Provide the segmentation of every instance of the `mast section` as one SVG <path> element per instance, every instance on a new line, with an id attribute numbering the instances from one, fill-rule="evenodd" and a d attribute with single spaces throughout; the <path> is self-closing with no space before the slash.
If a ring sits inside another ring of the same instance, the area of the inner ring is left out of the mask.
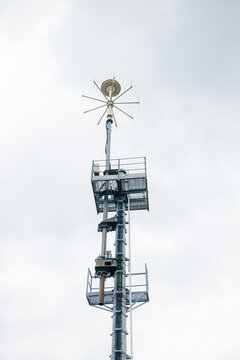
<path id="1" fill-rule="evenodd" d="M 111 159 L 111 134 L 113 121 L 117 127 L 114 111 L 116 109 L 127 116 L 133 118 L 128 114 L 116 105 L 123 104 L 136 104 L 139 102 L 117 102 L 118 99 L 132 88 L 132 86 L 120 94 L 121 90 L 120 84 L 114 78 L 103 82 L 101 88 L 94 82 L 94 83 L 106 100 L 102 100 L 83 95 L 86 98 L 104 103 L 105 104 L 85 111 L 85 113 L 107 106 L 98 123 L 98 126 L 106 113 L 106 133 L 105 160 L 99 161 L 93 161 L 92 174 L 91 179 L 96 206 L 97 213 L 103 213 L 103 218 L 101 222 L 98 226 L 98 231 L 102 233 L 101 253 L 96 259 L 95 272 L 95 276 L 88 270 L 87 290 L 86 294 L 89 304 L 112 313 L 112 352 L 110 358 L 116 360 L 133 359 L 127 353 L 127 348 L 126 341 L 127 331 L 126 324 L 127 312 L 149 301 L 148 292 L 148 277 L 147 268 L 145 264 L 145 272 L 132 274 L 127 274 L 126 269 L 126 261 L 130 261 L 125 257 L 126 245 L 126 229 L 125 211 L 149 209 L 146 170 L 146 158 Z M 109 231 L 115 231 L 115 255 L 113 258 L 111 251 L 107 251 L 107 236 Z M 127 281 L 131 275 L 144 277 L 144 283 L 133 285 L 131 280 Z M 107 286 L 105 292 L 105 283 L 108 278 L 114 278 L 114 287 Z M 93 286 L 93 282 L 99 278 L 99 286 L 98 290 Z M 114 217 L 109 218 L 109 212 L 117 212 Z"/>

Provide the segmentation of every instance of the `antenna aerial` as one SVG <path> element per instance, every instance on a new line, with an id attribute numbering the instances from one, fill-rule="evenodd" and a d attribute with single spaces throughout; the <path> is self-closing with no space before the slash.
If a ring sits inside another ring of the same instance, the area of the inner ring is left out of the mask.
<path id="1" fill-rule="evenodd" d="M 121 87 L 119 83 L 114 78 L 105 81 L 102 83 L 101 88 L 98 85 L 94 80 L 94 84 L 98 89 L 101 93 L 105 99 L 105 100 L 100 99 L 91 97 L 90 96 L 82 95 L 83 97 L 96 101 L 104 103 L 104 105 L 101 105 L 84 111 L 84 113 L 86 113 L 102 108 L 106 107 L 105 111 L 104 112 L 98 122 L 97 124 L 98 126 L 106 113 L 107 111 L 107 117 L 113 119 L 116 127 L 118 125 L 117 124 L 113 108 L 117 109 L 120 112 L 129 117 L 132 119 L 134 118 L 116 105 L 128 104 L 126 105 L 133 104 L 139 104 L 139 102 L 116 102 L 120 97 L 130 90 L 133 86 L 130 86 L 128 89 L 121 93 Z"/>
<path id="2" fill-rule="evenodd" d="M 97 124 L 99 124 L 106 113 L 106 133 L 105 160 L 93 160 L 91 175 L 91 180 L 97 213 L 103 213 L 102 221 L 98 225 L 98 230 L 101 234 L 101 252 L 95 260 L 95 273 L 88 272 L 86 295 L 89 305 L 105 310 L 112 313 L 112 353 L 110 357 L 113 360 L 122 360 L 133 359 L 132 342 L 132 310 L 149 301 L 148 290 L 148 274 L 146 266 L 144 272 L 131 274 L 130 228 L 130 210 L 149 210 L 146 165 L 146 158 L 111 159 L 110 153 L 111 147 L 111 131 L 113 120 L 117 126 L 114 114 L 115 108 L 127 116 L 133 118 L 117 106 L 123 104 L 138 104 L 138 102 L 118 102 L 118 99 L 130 90 L 132 86 L 121 93 L 121 85 L 113 78 L 102 83 L 101 88 L 94 82 L 105 100 L 82 95 L 85 97 L 103 104 L 84 112 L 86 113 L 101 108 L 106 108 Z M 131 356 L 127 355 L 127 327 L 126 320 L 128 311 L 130 314 L 130 332 Z M 112 254 L 108 241 L 109 232 L 115 232 L 115 255 Z M 129 257 L 126 257 L 126 249 L 127 243 L 126 234 L 128 230 Z M 129 213 L 128 222 L 125 218 L 127 209 Z M 114 216 L 110 216 L 110 212 L 115 212 Z M 128 272 L 127 274 L 126 262 L 128 262 Z"/>

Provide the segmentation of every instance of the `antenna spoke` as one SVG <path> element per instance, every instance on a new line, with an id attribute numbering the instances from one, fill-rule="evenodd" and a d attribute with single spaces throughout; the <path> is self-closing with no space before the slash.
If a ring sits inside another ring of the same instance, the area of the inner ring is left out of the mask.
<path id="1" fill-rule="evenodd" d="M 114 104 L 140 104 L 140 102 L 114 102 Z"/>
<path id="2" fill-rule="evenodd" d="M 98 126 L 109 109 L 112 111 L 112 119 L 116 127 L 118 126 L 117 123 L 115 113 L 115 109 L 132 119 L 134 118 L 132 116 L 120 108 L 122 105 L 126 105 L 139 104 L 139 101 L 117 101 L 120 97 L 127 93 L 134 86 L 131 86 L 121 93 L 120 94 L 121 89 L 120 84 L 115 80 L 115 76 L 111 79 L 107 80 L 103 83 L 101 87 L 97 84 L 95 80 L 93 82 L 103 96 L 105 100 L 85 95 L 82 95 L 82 97 L 96 101 L 101 102 L 102 104 L 88 110 L 84 111 L 84 114 L 91 112 L 95 110 L 105 108 L 104 112 L 101 117 L 97 123 Z M 113 95 L 115 92 L 115 96 Z"/>
<path id="3" fill-rule="evenodd" d="M 95 86 L 98 88 L 101 93 L 105 98 L 108 102 L 108 99 L 104 94 L 101 89 L 95 81 L 94 82 Z"/>
<path id="4" fill-rule="evenodd" d="M 117 127 L 117 124 L 114 112 L 112 110 L 114 122 L 116 127 Z"/>
<path id="5" fill-rule="evenodd" d="M 87 113 L 95 110 L 106 106 L 107 105 L 102 105 L 97 107 L 96 107 L 86 111 L 83 112 L 86 113 Z"/>
<path id="6" fill-rule="evenodd" d="M 83 97 L 94 100 L 105 103 L 106 103 L 108 102 L 95 98 L 84 95 L 81 96 Z"/>
<path id="7" fill-rule="evenodd" d="M 99 125 L 104 116 L 107 111 L 107 107 L 103 114 L 99 121 L 98 121 L 97 125 Z"/>
<path id="8" fill-rule="evenodd" d="M 130 87 L 118 96 L 114 101 L 121 97 L 123 95 L 133 87 L 132 85 L 131 87 Z"/>
<path id="9" fill-rule="evenodd" d="M 124 114 L 132 119 L 134 118 L 128 114 L 127 113 L 116 106 L 113 106 L 121 112 L 124 113 Z"/>

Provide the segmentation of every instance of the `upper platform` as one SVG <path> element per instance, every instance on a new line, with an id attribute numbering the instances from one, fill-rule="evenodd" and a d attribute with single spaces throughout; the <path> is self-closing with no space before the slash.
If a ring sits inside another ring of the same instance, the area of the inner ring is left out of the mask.
<path id="1" fill-rule="evenodd" d="M 105 195 L 108 197 L 108 212 L 116 211 L 116 195 L 120 192 L 123 194 L 129 195 L 130 210 L 149 210 L 146 167 L 146 157 L 136 157 L 134 158 L 111 159 L 107 165 L 106 160 L 94 160 L 92 165 L 91 180 L 96 206 L 97 213 L 103 212 L 103 206 Z M 128 202 L 125 207 L 128 209 Z"/>

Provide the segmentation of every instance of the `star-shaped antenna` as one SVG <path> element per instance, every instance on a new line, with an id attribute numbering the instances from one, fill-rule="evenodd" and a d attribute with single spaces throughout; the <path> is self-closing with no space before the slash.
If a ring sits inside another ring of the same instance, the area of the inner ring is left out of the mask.
<path id="1" fill-rule="evenodd" d="M 98 85 L 94 80 L 94 84 L 98 89 L 101 93 L 105 99 L 106 100 L 103 100 L 96 98 L 84 95 L 82 95 L 83 97 L 96 101 L 103 103 L 103 105 L 98 106 L 85 111 L 83 112 L 86 113 L 102 108 L 106 107 L 103 114 L 102 115 L 97 124 L 98 126 L 105 115 L 107 111 L 108 112 L 107 116 L 110 116 L 114 121 L 116 127 L 118 125 L 117 124 L 115 116 L 113 109 L 114 108 L 121 112 L 125 115 L 133 119 L 133 117 L 127 113 L 117 106 L 117 105 L 128 104 L 139 104 L 139 102 L 116 102 L 119 98 L 129 91 L 133 86 L 130 86 L 128 89 L 121 93 L 121 87 L 119 83 L 114 78 L 105 81 L 102 83 L 101 88 Z"/>

